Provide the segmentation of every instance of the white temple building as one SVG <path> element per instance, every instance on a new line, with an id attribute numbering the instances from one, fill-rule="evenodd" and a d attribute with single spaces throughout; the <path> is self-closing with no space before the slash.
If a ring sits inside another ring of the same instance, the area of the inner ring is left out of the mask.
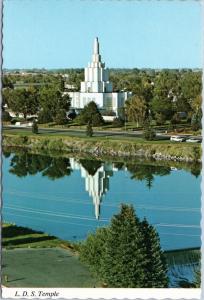
<path id="1" fill-rule="evenodd" d="M 97 36 L 94 41 L 92 60 L 85 69 L 84 74 L 84 80 L 81 84 L 80 92 L 68 92 L 71 99 L 71 108 L 79 110 L 85 108 L 83 107 L 93 100 L 98 106 L 103 116 L 110 116 L 110 112 L 116 116 L 122 115 L 122 109 L 126 100 L 133 93 L 124 91 L 118 92 L 113 92 L 113 88 L 112 84 L 109 80 L 109 70 L 105 68 L 105 63 L 102 62 L 100 53 L 99 48 L 99 42 Z"/>
<path id="2" fill-rule="evenodd" d="M 112 166 L 114 165 L 105 163 L 96 171 L 94 175 L 90 175 L 86 169 L 78 162 L 74 159 L 70 157 L 70 164 L 72 169 L 75 170 L 80 170 L 81 172 L 81 177 L 85 179 L 85 189 L 88 193 L 91 198 L 92 198 L 94 207 L 95 207 L 95 215 L 96 219 L 99 219 L 100 213 L 100 204 L 102 200 L 103 194 L 104 196 L 109 189 L 109 177 L 113 176 L 113 172 L 119 170 L 116 168 Z"/>

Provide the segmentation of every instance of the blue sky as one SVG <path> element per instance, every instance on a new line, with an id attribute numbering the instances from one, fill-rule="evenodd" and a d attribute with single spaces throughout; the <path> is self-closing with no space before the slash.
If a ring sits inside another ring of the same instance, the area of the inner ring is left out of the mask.
<path id="1" fill-rule="evenodd" d="M 164 0 L 160 1 L 132 0 L 47 0 L 4 0 L 3 51 L 3 68 L 73 68 L 86 66 L 91 57 L 93 40 L 95 36 L 99 37 L 102 58 L 107 67 L 148 68 L 177 68 L 186 67 L 193 68 L 202 67 L 202 10 L 199 1 Z"/>

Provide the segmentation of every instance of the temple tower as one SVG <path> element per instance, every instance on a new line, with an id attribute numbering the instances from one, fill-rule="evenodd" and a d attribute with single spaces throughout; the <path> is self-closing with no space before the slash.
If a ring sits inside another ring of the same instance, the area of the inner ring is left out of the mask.
<path id="1" fill-rule="evenodd" d="M 99 42 L 97 36 L 94 40 L 92 59 L 91 63 L 88 63 L 88 67 L 85 68 L 85 81 L 81 83 L 81 93 L 111 93 L 113 90 L 112 83 L 109 82 L 109 72 L 105 67 L 105 63 L 102 63 L 101 58 L 101 56 L 99 50 Z"/>

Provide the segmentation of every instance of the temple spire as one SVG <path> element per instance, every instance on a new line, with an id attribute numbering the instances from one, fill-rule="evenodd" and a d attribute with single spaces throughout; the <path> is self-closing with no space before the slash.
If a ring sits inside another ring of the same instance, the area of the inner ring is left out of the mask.
<path id="1" fill-rule="evenodd" d="M 98 38 L 97 36 L 94 40 L 94 54 L 99 54 L 99 45 Z"/>

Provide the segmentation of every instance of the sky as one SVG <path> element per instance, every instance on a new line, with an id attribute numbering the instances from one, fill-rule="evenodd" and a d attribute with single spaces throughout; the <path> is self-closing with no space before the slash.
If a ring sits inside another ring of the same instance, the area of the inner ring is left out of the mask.
<path id="1" fill-rule="evenodd" d="M 3 33 L 3 68 L 78 68 L 85 67 L 91 59 L 94 38 L 98 35 L 103 62 L 104 60 L 108 68 L 199 68 L 203 66 L 202 55 L 203 49 L 202 38 L 202 11 L 200 1 L 162 0 L 163 1 L 154 0 L 150 1 L 145 0 L 39 0 L 4 0 Z"/>

